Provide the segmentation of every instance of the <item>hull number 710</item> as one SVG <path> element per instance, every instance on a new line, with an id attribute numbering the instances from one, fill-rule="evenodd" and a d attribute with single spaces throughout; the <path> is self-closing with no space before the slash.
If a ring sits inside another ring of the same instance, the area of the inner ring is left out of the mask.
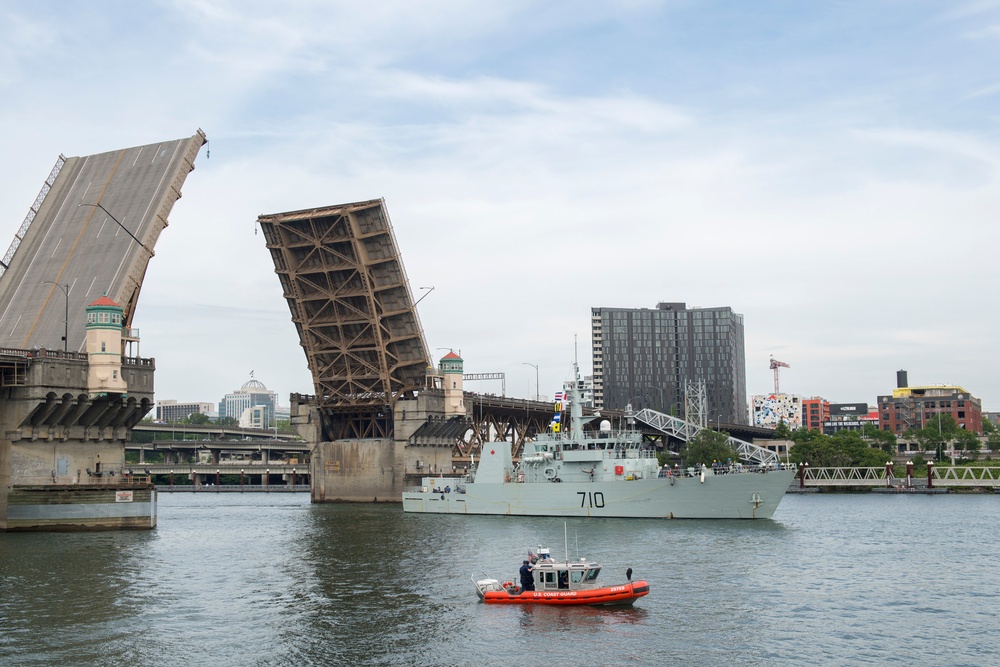
<path id="1" fill-rule="evenodd" d="M 594 508 L 602 508 L 605 506 L 604 497 L 602 492 L 577 492 L 577 495 L 581 495 L 581 508 L 587 507 Z"/>

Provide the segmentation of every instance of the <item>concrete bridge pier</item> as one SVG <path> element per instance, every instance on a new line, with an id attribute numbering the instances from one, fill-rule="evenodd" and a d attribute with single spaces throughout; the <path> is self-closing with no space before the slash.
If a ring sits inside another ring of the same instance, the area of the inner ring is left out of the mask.
<path id="1" fill-rule="evenodd" d="M 44 350 L 0 350 L 0 434 L 0 531 L 146 529 L 156 526 L 156 491 L 147 478 L 130 475 L 124 460 L 125 443 L 131 439 L 131 429 L 152 408 L 154 364 L 150 359 L 123 359 L 121 374 L 134 390 L 128 393 L 92 393 L 87 389 L 88 355 Z"/>

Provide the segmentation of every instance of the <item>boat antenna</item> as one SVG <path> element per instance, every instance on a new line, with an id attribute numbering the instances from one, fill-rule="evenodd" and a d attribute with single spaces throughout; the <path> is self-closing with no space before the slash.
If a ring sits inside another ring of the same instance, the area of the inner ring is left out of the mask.
<path id="1" fill-rule="evenodd" d="M 576 551 L 576 556 L 578 560 L 579 558 L 579 548 L 578 531 L 575 531 Z"/>
<path id="2" fill-rule="evenodd" d="M 566 559 L 567 563 L 570 561 L 568 547 L 568 530 L 566 521 L 564 524 L 564 552 L 566 555 Z"/>

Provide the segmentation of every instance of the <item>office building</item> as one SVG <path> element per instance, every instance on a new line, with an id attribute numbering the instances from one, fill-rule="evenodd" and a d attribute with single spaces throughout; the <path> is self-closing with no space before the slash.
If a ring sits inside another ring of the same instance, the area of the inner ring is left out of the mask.
<path id="1" fill-rule="evenodd" d="M 219 405 L 219 419 L 230 417 L 235 419 L 245 426 L 251 421 L 261 428 L 269 428 L 274 426 L 274 419 L 277 400 L 277 394 L 267 389 L 265 385 L 259 381 L 252 379 L 244 384 L 240 389 L 224 396 Z M 263 406 L 268 409 L 264 412 L 258 411 L 255 415 L 243 414 L 257 406 Z"/>
<path id="2" fill-rule="evenodd" d="M 179 422 L 193 414 L 198 413 L 204 414 L 212 418 L 215 418 L 214 408 L 214 404 L 203 402 L 180 402 L 170 399 L 156 401 L 156 421 L 167 422 Z"/>
<path id="3" fill-rule="evenodd" d="M 704 411 L 707 421 L 747 424 L 746 405 L 746 384 L 743 317 L 728 307 L 689 308 L 683 303 L 660 303 L 653 309 L 594 307 L 592 312 L 593 400 L 595 408 L 623 409 L 628 403 L 637 409 L 646 407 L 683 417 L 687 388 L 695 383 L 704 383 L 705 396 Z"/>

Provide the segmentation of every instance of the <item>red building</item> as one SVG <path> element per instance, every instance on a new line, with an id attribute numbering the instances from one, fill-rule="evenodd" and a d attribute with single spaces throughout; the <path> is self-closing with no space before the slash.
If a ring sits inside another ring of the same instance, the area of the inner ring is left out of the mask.
<path id="1" fill-rule="evenodd" d="M 808 399 L 802 399 L 802 426 L 808 430 L 823 431 L 823 423 L 830 420 L 830 403 L 821 397 L 813 397 Z"/>
<path id="2" fill-rule="evenodd" d="M 878 396 L 879 428 L 890 432 L 898 436 L 904 434 L 911 429 L 919 429 L 932 422 L 939 414 L 950 415 L 959 427 L 980 434 L 982 433 L 982 413 L 981 400 L 960 386 L 938 385 L 908 387 L 905 370 L 897 373 L 897 386 L 892 395 Z"/>

